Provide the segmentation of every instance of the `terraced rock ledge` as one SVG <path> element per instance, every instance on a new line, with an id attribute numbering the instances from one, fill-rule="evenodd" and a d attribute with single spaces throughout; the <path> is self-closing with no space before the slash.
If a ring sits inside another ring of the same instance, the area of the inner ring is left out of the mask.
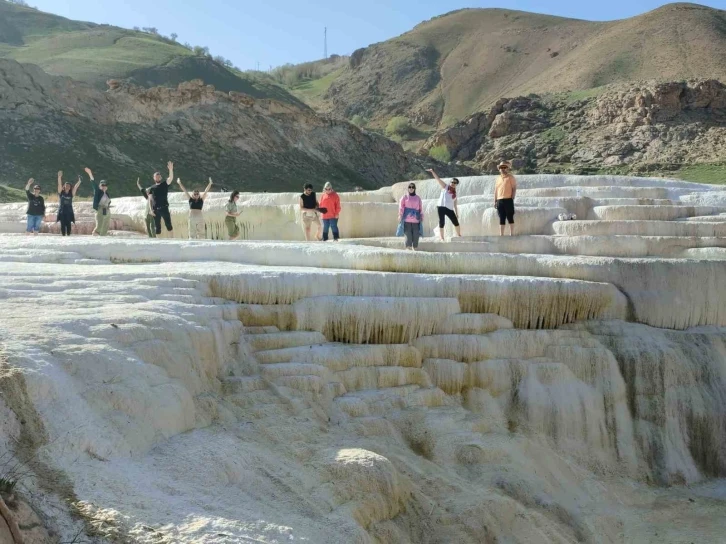
<path id="1" fill-rule="evenodd" d="M 493 177 L 460 178 L 463 238 L 423 239 L 418 252 L 404 252 L 402 239 L 392 238 L 402 184 L 372 192 L 342 194 L 341 243 L 304 243 L 294 214 L 295 194 L 243 195 L 241 221 L 247 241 L 226 242 L 222 231 L 224 195 L 212 195 L 205 206 L 209 240 L 186 241 L 184 202 L 173 199 L 176 238 L 142 239 L 143 200 L 116 199 L 114 238 L 13 235 L 22 217 L 19 205 L 0 206 L 0 275 L 0 456 L 23 468 L 16 491 L 58 541 L 70 541 L 80 530 L 93 542 L 355 542 L 359 543 L 538 542 L 714 542 L 726 534 L 726 288 L 726 190 L 715 187 L 647 178 L 521 176 L 516 219 L 522 236 L 497 238 L 491 199 Z M 425 229 L 430 236 L 438 187 L 426 180 L 417 184 L 426 207 Z M 578 214 L 578 221 L 557 221 L 561 211 Z"/>

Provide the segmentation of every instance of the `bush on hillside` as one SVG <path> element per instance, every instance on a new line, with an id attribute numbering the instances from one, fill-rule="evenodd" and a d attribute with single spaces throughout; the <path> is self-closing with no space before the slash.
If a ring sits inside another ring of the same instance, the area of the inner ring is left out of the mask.
<path id="1" fill-rule="evenodd" d="M 391 119 L 388 123 L 386 127 L 386 133 L 390 136 L 396 135 L 400 137 L 406 136 L 411 130 L 411 126 L 410 122 L 406 117 L 400 116 L 396 116 Z"/>
<path id="2" fill-rule="evenodd" d="M 361 128 L 365 128 L 368 124 L 369 120 L 365 117 L 359 114 L 355 114 L 351 119 L 351 123 Z"/>
<path id="3" fill-rule="evenodd" d="M 446 163 L 450 162 L 451 158 L 450 153 L 446 145 L 440 145 L 434 147 L 429 150 L 429 157 L 440 162 Z"/>

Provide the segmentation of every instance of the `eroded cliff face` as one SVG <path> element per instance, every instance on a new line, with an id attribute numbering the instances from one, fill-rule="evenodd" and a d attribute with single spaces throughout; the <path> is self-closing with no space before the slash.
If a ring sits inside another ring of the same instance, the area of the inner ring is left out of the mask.
<path id="1" fill-rule="evenodd" d="M 681 165 L 720 161 L 726 154 L 726 86 L 715 80 L 685 81 L 627 87 L 608 87 L 597 96 L 578 100 L 535 96 L 500 99 L 489 111 L 477 113 L 453 127 L 435 134 L 423 145 L 423 150 L 445 144 L 454 159 L 472 161 L 486 172 L 496 172 L 496 163 L 502 158 L 512 158 L 516 168 L 532 171 L 582 173 L 594 169 L 612 169 L 623 173 L 652 171 L 665 172 Z"/>
<path id="2" fill-rule="evenodd" d="M 110 90 L 104 93 L 70 79 L 50 76 L 34 66 L 0 60 L 0 145 L 4 150 L 0 162 L 4 182 L 19 185 L 32 176 L 40 181 L 61 168 L 68 174 L 80 172 L 83 166 L 91 166 L 97 175 L 112 182 L 118 192 L 132 193 L 136 177 L 144 178 L 163 168 L 167 160 L 175 160 L 178 172 L 185 180 L 204 180 L 211 175 L 219 184 L 242 189 L 297 190 L 306 181 L 322 184 L 327 179 L 342 188 L 375 187 L 401 179 L 409 168 L 409 159 L 398 144 L 344 122 L 323 118 L 308 108 L 269 100 L 258 100 L 240 93 L 221 93 L 197 80 L 180 84 L 176 89 L 162 88 L 144 89 L 115 81 L 109 81 Z"/>

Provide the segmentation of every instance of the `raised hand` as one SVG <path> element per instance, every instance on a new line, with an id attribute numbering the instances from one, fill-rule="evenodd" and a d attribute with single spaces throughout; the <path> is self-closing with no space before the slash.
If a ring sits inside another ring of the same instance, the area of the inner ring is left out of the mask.
<path id="1" fill-rule="evenodd" d="M 26 187 L 26 191 L 34 182 L 34 178 L 30 178 L 27 183 Z"/>
<path id="2" fill-rule="evenodd" d="M 177 184 L 181 186 L 182 184 L 180 178 L 177 178 Z"/>
<path id="3" fill-rule="evenodd" d="M 167 163 L 167 167 L 170 172 L 172 172 L 174 168 L 174 165 L 172 161 L 170 161 Z"/>
<path id="4" fill-rule="evenodd" d="M 212 186 L 213 184 L 212 178 L 210 176 L 209 178 L 209 185 Z"/>
<path id="5" fill-rule="evenodd" d="M 141 190 L 140 180 L 141 179 L 137 177 L 137 179 L 136 184 L 139 190 Z"/>
<path id="6" fill-rule="evenodd" d="M 88 177 L 92 177 L 93 175 L 92 170 L 90 168 L 86 167 L 85 166 L 84 171 L 90 176 Z"/>
<path id="7" fill-rule="evenodd" d="M 63 171 L 58 171 L 58 174 L 57 175 L 59 179 L 61 179 L 63 175 Z"/>

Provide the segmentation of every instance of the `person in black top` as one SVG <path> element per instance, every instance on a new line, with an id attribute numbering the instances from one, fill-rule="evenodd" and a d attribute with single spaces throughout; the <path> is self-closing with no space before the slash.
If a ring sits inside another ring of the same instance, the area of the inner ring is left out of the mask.
<path id="1" fill-rule="evenodd" d="M 191 196 L 187 191 L 178 177 L 177 183 L 189 200 L 190 213 L 189 216 L 189 239 L 205 239 L 205 226 L 202 211 L 204 201 L 213 184 L 210 176 L 209 182 L 203 194 L 200 195 L 200 191 L 195 189 Z"/>
<path id="2" fill-rule="evenodd" d="M 161 221 L 164 221 L 167 231 L 173 230 L 169 209 L 168 196 L 169 185 L 173 182 L 173 162 L 169 161 L 167 164 L 169 175 L 165 183 L 163 182 L 161 174 L 157 171 L 154 175 L 154 179 L 155 185 L 149 189 L 149 194 L 153 194 L 154 204 L 154 208 L 155 230 L 157 235 L 161 234 Z"/>
<path id="3" fill-rule="evenodd" d="M 321 223 L 317 209 L 318 203 L 312 184 L 308 183 L 304 185 L 304 190 L 299 199 L 299 205 L 301 220 L 306 241 L 311 241 L 310 232 L 312 224 L 315 223 L 317 226 L 316 240 L 320 240 L 321 236 Z"/>
<path id="4" fill-rule="evenodd" d="M 73 200 L 82 181 L 80 174 L 77 182 L 73 187 L 70 182 L 62 183 L 63 171 L 58 171 L 58 186 L 59 206 L 56 221 L 61 223 L 61 234 L 64 236 L 71 236 L 71 224 L 75 222 L 73 206 Z"/>
<path id="5" fill-rule="evenodd" d="M 45 215 L 45 206 L 44 199 L 41 195 L 41 188 L 39 185 L 35 185 L 31 194 L 30 187 L 34 182 L 34 178 L 31 178 L 26 185 L 25 190 L 28 201 L 26 234 L 32 233 L 37 235 L 41 227 L 43 219 Z"/>

